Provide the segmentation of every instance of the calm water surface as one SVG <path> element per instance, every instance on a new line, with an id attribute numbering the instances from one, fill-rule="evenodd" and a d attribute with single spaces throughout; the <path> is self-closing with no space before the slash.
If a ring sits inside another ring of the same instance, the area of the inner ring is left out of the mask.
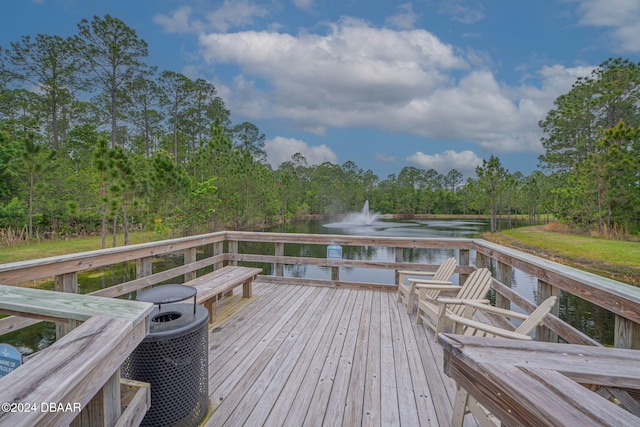
<path id="1" fill-rule="evenodd" d="M 490 223 L 485 220 L 407 220 L 403 221 L 377 220 L 370 226 L 344 227 L 338 222 L 309 221 L 270 229 L 269 231 L 300 233 L 352 235 L 361 236 L 426 238 L 477 238 L 490 229 Z M 364 268 L 340 268 L 340 280 L 381 284 L 391 284 L 395 282 L 395 271 Z M 395 252 L 393 248 L 371 247 L 345 247 L 343 249 L 343 258 L 347 259 L 395 262 Z M 458 259 L 459 251 L 447 249 L 404 249 L 403 258 L 409 262 L 428 264 L 439 264 L 449 257 L 454 256 Z M 331 280 L 331 268 L 314 266 L 285 266 L 285 277 L 304 277 Z M 534 277 L 514 269 L 513 288 L 529 299 L 535 302 L 537 281 Z M 327 256 L 323 246 L 301 245 L 287 244 L 284 248 L 287 256 L 312 256 L 321 258 Z M 471 264 L 475 264 L 475 251 L 470 251 Z M 457 283 L 457 274 L 452 279 Z M 315 254 L 309 253 L 315 250 Z"/>

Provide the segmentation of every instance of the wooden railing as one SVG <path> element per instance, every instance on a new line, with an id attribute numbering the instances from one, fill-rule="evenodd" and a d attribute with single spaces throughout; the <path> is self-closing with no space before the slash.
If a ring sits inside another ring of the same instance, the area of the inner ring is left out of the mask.
<path id="1" fill-rule="evenodd" d="M 457 251 L 458 265 L 456 271 L 462 281 L 477 267 L 487 266 L 493 259 L 498 268 L 493 288 L 496 292 L 496 305 L 507 307 L 513 303 L 526 311 L 533 311 L 535 304 L 513 290 L 510 283 L 513 268 L 537 277 L 539 298 L 566 292 L 575 295 L 615 314 L 615 347 L 640 349 L 640 288 L 634 287 L 479 239 L 454 239 L 371 237 L 336 235 L 238 232 L 219 232 L 210 234 L 0 265 L 0 285 L 14 285 L 54 277 L 56 290 L 74 294 L 78 292 L 78 274 L 98 267 L 108 267 L 127 261 L 136 261 L 136 278 L 95 292 L 90 296 L 53 293 L 41 291 L 4 286 L 1 291 L 18 298 L 0 298 L 0 313 L 13 315 L 0 320 L 0 335 L 45 320 L 56 321 L 59 341 L 41 354 L 54 354 L 68 342 L 83 343 L 90 328 L 104 328 L 111 331 L 111 322 L 132 321 L 131 331 L 125 335 L 133 337 L 126 346 L 117 351 L 118 357 L 105 366 L 112 370 L 135 346 L 144 337 L 141 330 L 148 306 L 137 305 L 135 319 L 131 319 L 105 305 L 101 305 L 88 316 L 78 318 L 75 313 L 96 297 L 116 297 L 176 278 L 193 279 L 200 269 L 240 263 L 273 263 L 273 279 L 286 283 L 299 283 L 396 290 L 396 283 L 379 284 L 345 281 L 340 278 L 340 268 L 367 268 L 395 271 L 409 269 L 434 272 L 437 266 L 411 262 L 403 258 L 404 248 L 449 249 Z M 284 256 L 288 244 L 320 245 L 320 250 L 329 245 L 392 248 L 395 254 L 394 261 L 334 259 L 318 256 Z M 552 314 L 535 336 L 539 340 L 556 341 L 558 337 L 575 344 L 600 345 L 595 341 Z M 305 265 L 330 267 L 331 280 L 284 277 L 284 265 Z M 178 253 L 183 259 L 183 265 L 153 273 L 152 262 L 154 257 Z M 8 398 L 15 392 L 5 386 L 6 381 L 19 388 L 12 378 L 19 378 L 14 374 L 0 380 L 1 397 Z M 270 253 L 247 253 L 246 248 L 255 243 L 266 243 Z M 78 375 L 78 384 L 96 383 L 95 379 Z M 50 302 L 58 300 L 65 302 L 59 312 Z M 141 304 L 130 301 L 117 300 L 114 304 Z M 204 253 L 210 254 L 200 259 L 196 255 Z M 115 300 L 99 298 L 102 302 Z M 36 356 L 41 360 L 49 360 L 42 356 Z M 95 339 L 104 340 L 99 334 Z"/>
<path id="2" fill-rule="evenodd" d="M 129 261 L 136 261 L 136 278 L 92 293 L 99 296 L 116 297 L 179 277 L 189 280 L 196 276 L 197 270 L 209 267 L 217 268 L 225 263 L 236 264 L 240 262 L 273 264 L 274 276 L 283 276 L 284 265 L 305 265 L 331 267 L 331 280 L 300 278 L 287 278 L 288 282 L 316 283 L 325 285 L 395 289 L 395 282 L 385 285 L 344 281 L 340 279 L 340 268 L 369 268 L 395 271 L 405 269 L 434 271 L 438 266 L 408 262 L 403 259 L 403 248 L 437 249 L 453 249 L 457 251 L 459 265 L 456 271 L 462 281 L 476 267 L 488 266 L 492 259 L 497 266 L 497 274 L 493 286 L 496 292 L 496 305 L 508 308 L 512 303 L 529 312 L 536 306 L 511 288 L 512 269 L 517 269 L 537 278 L 539 299 L 557 295 L 562 291 L 575 295 L 615 314 L 615 347 L 640 349 L 640 288 L 612 280 L 479 239 L 453 239 L 372 237 L 337 235 L 243 232 L 219 232 L 209 234 L 15 263 L 0 265 L 0 284 L 11 285 L 55 276 L 55 290 L 77 293 L 79 272 Z M 395 260 L 391 262 L 367 260 L 333 259 L 318 257 L 284 256 L 287 244 L 363 246 L 391 248 L 395 251 Z M 595 345 L 595 341 L 554 316 L 546 324 L 536 335 L 539 340 L 555 341 L 558 335 L 570 343 Z M 183 265 L 165 271 L 152 273 L 152 257 L 180 253 L 184 260 Z M 0 320 L 0 335 L 34 323 L 32 319 L 26 320 L 13 316 Z M 237 248 L 243 243 L 269 243 L 273 249 L 272 254 L 258 253 L 244 253 Z M 208 245 L 212 246 L 206 251 L 211 255 L 196 261 L 196 254 Z M 66 332 L 63 324 L 59 329 L 59 337 Z M 475 252 L 475 266 L 471 265 L 471 256 Z M 557 315 L 557 307 L 551 312 Z"/>
<path id="3" fill-rule="evenodd" d="M 3 406 L 0 416 L 0 425 L 23 426 L 47 425 L 99 426 L 138 425 L 150 405 L 150 392 L 148 384 L 120 381 L 120 366 L 147 334 L 149 329 L 147 317 L 153 308 L 153 304 L 0 285 L 0 312 L 7 314 L 18 314 L 38 321 L 45 320 L 65 324 L 69 329 L 67 334 L 49 347 L 39 352 L 28 361 L 26 366 L 18 368 L 0 380 L 0 401 Z M 123 396 L 127 409 L 122 413 Z"/>

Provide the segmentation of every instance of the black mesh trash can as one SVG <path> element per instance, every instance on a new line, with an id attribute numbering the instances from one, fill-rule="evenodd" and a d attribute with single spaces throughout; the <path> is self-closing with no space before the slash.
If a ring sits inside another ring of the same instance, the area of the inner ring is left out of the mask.
<path id="1" fill-rule="evenodd" d="M 145 426 L 196 426 L 202 422 L 208 413 L 208 311 L 202 306 L 195 304 L 195 288 L 182 285 L 162 285 L 139 294 L 137 300 L 154 303 L 158 305 L 150 315 L 150 332 L 121 367 L 121 377 L 151 383 L 151 406 L 140 425 Z M 177 303 L 194 297 L 193 304 Z"/>

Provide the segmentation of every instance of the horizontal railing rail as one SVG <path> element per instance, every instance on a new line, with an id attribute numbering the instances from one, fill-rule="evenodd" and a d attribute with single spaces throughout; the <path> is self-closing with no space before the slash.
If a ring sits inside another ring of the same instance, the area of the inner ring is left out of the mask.
<path id="1" fill-rule="evenodd" d="M 107 266 L 123 262 L 172 253 L 205 245 L 224 241 L 226 232 L 219 232 L 205 235 L 201 235 L 175 239 L 91 251 L 0 265 L 0 285 L 9 285 L 61 275 L 80 272 L 99 267 Z"/>

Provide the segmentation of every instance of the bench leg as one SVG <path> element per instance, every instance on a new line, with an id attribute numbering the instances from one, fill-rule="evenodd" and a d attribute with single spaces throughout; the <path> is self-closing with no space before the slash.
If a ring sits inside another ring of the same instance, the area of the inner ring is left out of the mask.
<path id="1" fill-rule="evenodd" d="M 216 303 L 217 299 L 218 298 L 214 297 L 204 303 L 204 305 L 208 311 L 209 313 L 209 323 L 212 324 L 215 322 L 216 314 Z"/>
<path id="2" fill-rule="evenodd" d="M 452 426 L 457 427 L 463 427 L 464 418 L 467 412 L 468 394 L 466 390 L 459 386 L 458 385 L 455 401 L 453 407 L 452 422 Z"/>
<path id="3" fill-rule="evenodd" d="M 253 279 L 249 279 L 243 283 L 243 298 L 251 298 L 252 296 L 252 283 Z"/>

